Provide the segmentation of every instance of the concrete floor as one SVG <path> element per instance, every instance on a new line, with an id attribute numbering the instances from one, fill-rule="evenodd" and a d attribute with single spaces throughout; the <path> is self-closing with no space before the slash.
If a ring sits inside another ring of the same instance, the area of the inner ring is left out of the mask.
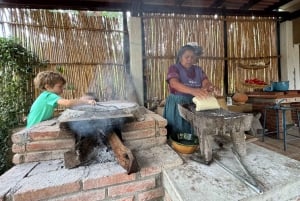
<path id="1" fill-rule="evenodd" d="M 287 148 L 285 152 L 284 149 L 284 144 L 282 139 L 277 139 L 275 136 L 265 137 L 264 143 L 263 141 L 262 143 L 261 136 L 257 136 L 256 141 L 253 141 L 254 144 L 258 145 L 273 151 L 277 153 L 279 153 L 293 159 L 300 161 L 300 131 L 299 127 L 291 126 L 287 131 L 288 134 L 292 134 L 293 135 L 293 136 L 287 134 Z M 294 136 L 295 136 L 299 136 L 297 138 L 293 137 Z"/>
<path id="2" fill-rule="evenodd" d="M 300 199 L 300 162 L 256 145 L 252 143 L 247 143 L 247 156 L 243 157 L 243 161 L 251 173 L 256 179 L 263 193 L 259 194 L 232 175 L 227 172 L 218 164 L 214 162 L 208 166 L 189 159 L 190 155 L 180 155 L 184 160 L 184 164 L 171 169 L 166 169 L 163 174 L 163 185 L 173 201 L 218 201 L 223 200 L 230 201 L 243 200 L 248 201 L 252 200 L 259 201 L 288 201 Z M 223 150 L 218 152 L 221 162 L 241 176 L 245 177 L 245 175 L 231 151 L 229 146 Z"/>

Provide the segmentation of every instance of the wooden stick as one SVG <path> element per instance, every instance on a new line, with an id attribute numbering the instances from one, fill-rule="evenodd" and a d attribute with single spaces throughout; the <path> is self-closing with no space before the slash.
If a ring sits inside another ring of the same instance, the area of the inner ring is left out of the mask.
<path id="1" fill-rule="evenodd" d="M 112 148 L 119 163 L 127 172 L 129 174 L 137 172 L 139 169 L 138 164 L 133 154 L 130 149 L 129 149 L 122 143 L 117 134 L 113 132 L 108 138 L 108 142 L 109 142 Z"/>

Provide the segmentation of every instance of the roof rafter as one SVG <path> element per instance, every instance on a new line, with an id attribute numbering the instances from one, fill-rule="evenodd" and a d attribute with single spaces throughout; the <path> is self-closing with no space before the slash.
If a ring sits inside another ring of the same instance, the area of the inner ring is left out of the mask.
<path id="1" fill-rule="evenodd" d="M 254 16 L 252 15 L 263 16 L 285 17 L 290 13 L 284 12 L 279 12 L 281 13 L 271 11 L 269 12 L 264 11 L 246 10 L 227 9 L 217 8 L 209 8 L 211 9 L 205 8 L 200 8 L 183 6 L 179 7 L 169 6 L 158 6 L 144 5 L 142 9 L 144 11 L 142 12 L 162 13 L 171 13 L 188 14 L 197 14 L 201 15 L 202 14 L 207 15 L 211 15 L 218 14 L 222 15 L 243 16 Z"/>
<path id="2" fill-rule="evenodd" d="M 181 6 L 185 1 L 186 0 L 176 0 L 176 5 Z"/>
<path id="3" fill-rule="evenodd" d="M 202 14 L 208 15 L 212 15 L 217 14 L 225 16 L 231 15 L 238 16 L 268 16 L 277 17 L 281 19 L 289 19 L 295 16 L 299 16 L 298 12 L 294 12 L 292 16 L 290 12 L 279 12 L 273 9 L 269 6 L 268 10 L 249 10 L 254 4 L 261 2 L 258 0 L 250 0 L 239 9 L 228 9 L 223 7 L 227 0 L 215 0 L 210 3 L 204 7 L 198 7 L 195 5 L 189 6 L 185 4 L 186 0 L 174 0 L 173 4 L 167 5 L 162 6 L 163 1 L 158 4 L 145 3 L 144 1 L 140 0 L 125 0 L 121 1 L 109 0 L 39 0 L 0 0 L 0 7 L 15 8 L 49 9 L 74 10 L 108 11 L 115 11 L 124 12 L 131 11 L 133 16 L 139 16 L 142 12 L 165 13 L 195 14 L 201 15 Z M 291 0 L 283 0 L 275 4 L 276 6 L 280 6 L 290 1 Z"/>
<path id="4" fill-rule="evenodd" d="M 131 9 L 130 9 L 132 17 L 133 16 L 139 16 L 142 10 L 141 7 L 142 9 L 142 3 L 143 5 L 142 1 L 138 0 L 131 0 Z"/>
<path id="5" fill-rule="evenodd" d="M 249 0 L 248 3 L 247 3 L 240 7 L 241 10 L 247 10 L 251 8 L 253 6 L 261 1 L 262 0 Z"/>
<path id="6" fill-rule="evenodd" d="M 24 8 L 46 9 L 60 9 L 65 10 L 63 9 L 78 10 L 97 10 L 118 11 L 129 11 L 131 7 L 131 4 L 127 3 L 121 3 L 103 2 L 99 2 L 91 0 L 86 0 L 88 1 L 82 0 L 73 1 L 71 0 L 51 0 L 51 4 L 48 2 L 47 4 L 45 1 L 35 0 L 25 1 L 27 0 L 0 0 L 0 7 Z"/>
<path id="7" fill-rule="evenodd" d="M 293 12 L 288 19 L 287 17 L 286 20 L 292 20 L 297 18 L 300 17 L 300 10 Z M 285 18 L 284 17 L 284 19 L 285 19 Z"/>
<path id="8" fill-rule="evenodd" d="M 292 1 L 293 0 L 282 0 L 272 5 L 265 9 L 265 11 L 269 11 L 278 10 L 279 8 L 280 7 Z"/>
<path id="9" fill-rule="evenodd" d="M 214 1 L 210 6 L 210 8 L 217 8 L 223 5 L 224 1 L 225 0 L 214 0 Z"/>

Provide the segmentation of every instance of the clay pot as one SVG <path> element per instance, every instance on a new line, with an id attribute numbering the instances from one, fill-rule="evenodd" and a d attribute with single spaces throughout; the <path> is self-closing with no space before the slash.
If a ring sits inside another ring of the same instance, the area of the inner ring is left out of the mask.
<path id="1" fill-rule="evenodd" d="M 232 98 L 235 103 L 240 104 L 245 104 L 248 99 L 248 96 L 246 94 L 242 93 L 235 93 Z"/>

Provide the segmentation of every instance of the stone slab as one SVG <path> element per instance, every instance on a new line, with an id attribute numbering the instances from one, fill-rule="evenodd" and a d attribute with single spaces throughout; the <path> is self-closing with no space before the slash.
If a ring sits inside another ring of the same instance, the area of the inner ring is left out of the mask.
<path id="1" fill-rule="evenodd" d="M 171 197 L 173 201 L 193 201 L 197 200 L 216 201 L 222 200 L 231 201 L 241 200 L 248 201 L 266 201 L 274 200 L 287 201 L 300 199 L 300 162 L 286 157 L 251 143 L 247 144 L 247 154 L 243 159 L 243 161 L 251 173 L 257 180 L 263 190 L 263 194 L 258 194 L 235 177 L 224 170 L 221 166 L 214 162 L 208 166 L 194 161 L 190 160 L 188 155 L 181 155 L 186 162 L 182 165 L 172 169 L 163 170 L 163 184 L 166 190 Z M 246 177 L 239 165 L 229 147 L 218 153 L 221 162 L 241 176 Z"/>
<path id="2" fill-rule="evenodd" d="M 134 154 L 138 162 L 140 168 L 151 167 L 160 167 L 163 169 L 173 168 L 179 166 L 183 164 L 183 160 L 182 159 L 169 145 L 165 144 L 164 145 L 160 145 L 147 149 L 139 150 L 134 152 Z"/>
<path id="3" fill-rule="evenodd" d="M 27 163 L 19 166 L 15 166 L 9 170 L 4 173 L 0 178 L 0 197 L 5 197 L 6 194 L 14 188 L 15 188 L 16 185 L 25 178 L 28 173 L 29 172 L 36 167 L 38 163 Z"/>
<path id="4" fill-rule="evenodd" d="M 124 145 L 126 146 L 133 151 L 140 150 L 149 149 L 153 147 L 164 145 L 166 145 L 167 141 L 167 136 L 159 136 L 157 137 L 153 137 L 141 139 L 126 141 L 124 141 Z"/>

